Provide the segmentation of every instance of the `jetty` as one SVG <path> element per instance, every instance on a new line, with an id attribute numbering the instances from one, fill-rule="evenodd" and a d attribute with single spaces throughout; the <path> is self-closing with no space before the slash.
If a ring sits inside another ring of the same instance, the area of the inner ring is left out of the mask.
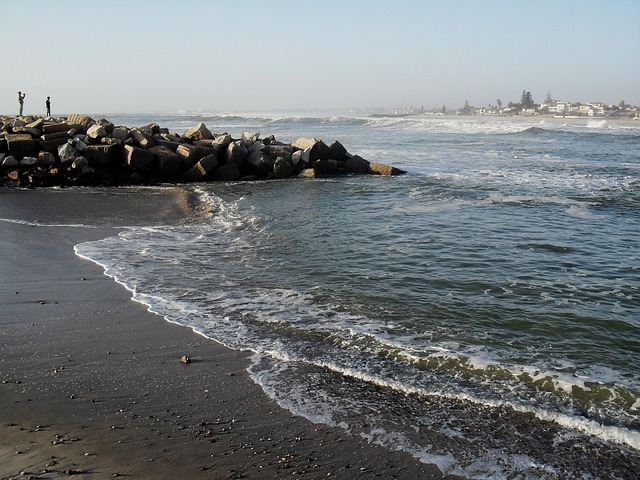
<path id="1" fill-rule="evenodd" d="M 259 133 L 244 131 L 239 139 L 225 133 L 212 133 L 204 123 L 198 123 L 181 134 L 171 132 L 154 122 L 140 127 L 117 126 L 106 119 L 95 120 L 86 115 L 74 114 L 56 119 L 37 117 L 0 117 L 0 185 L 25 188 L 60 186 L 109 186 L 220 181 L 245 181 L 294 177 L 312 178 L 340 175 L 399 175 L 407 172 L 391 166 L 369 161 L 351 153 L 337 140 L 327 144 L 318 138 L 301 137 L 290 143 L 278 142 L 273 134 L 262 138 Z"/>

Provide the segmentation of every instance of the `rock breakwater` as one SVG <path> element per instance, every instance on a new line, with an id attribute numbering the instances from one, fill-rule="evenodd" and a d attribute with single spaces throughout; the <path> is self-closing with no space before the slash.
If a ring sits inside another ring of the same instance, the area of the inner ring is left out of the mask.
<path id="1" fill-rule="evenodd" d="M 128 185 L 209 181 L 229 181 L 283 178 L 295 176 L 310 178 L 321 176 L 357 174 L 396 175 L 406 172 L 393 167 L 369 161 L 350 153 L 338 140 L 328 144 L 319 139 L 302 137 L 288 144 L 277 141 L 273 135 L 261 138 L 259 133 L 244 131 L 239 139 L 225 133 L 212 133 L 204 123 L 197 124 L 182 134 L 173 133 L 155 123 L 139 127 L 116 126 L 107 119 L 95 120 L 85 115 L 75 114 L 54 120 L 35 117 L 0 117 L 0 184 L 14 187 Z"/>

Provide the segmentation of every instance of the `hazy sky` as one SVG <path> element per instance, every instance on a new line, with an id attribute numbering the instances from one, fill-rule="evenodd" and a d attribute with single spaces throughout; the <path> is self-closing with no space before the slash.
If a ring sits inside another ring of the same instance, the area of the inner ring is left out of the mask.
<path id="1" fill-rule="evenodd" d="M 53 113 L 108 113 L 205 110 L 218 112 L 288 109 L 331 109 L 412 106 L 460 108 L 467 99 L 474 107 L 519 100 L 523 89 L 530 91 L 535 102 L 542 102 L 549 90 L 554 98 L 571 101 L 640 104 L 640 0 L 388 0 L 348 0 L 200 1 L 192 0 L 70 1 L 0 0 L 0 30 L 2 37 L 0 76 L 0 114 L 17 114 L 17 90 L 26 92 L 25 113 L 43 114 L 46 96 L 51 95 Z"/>

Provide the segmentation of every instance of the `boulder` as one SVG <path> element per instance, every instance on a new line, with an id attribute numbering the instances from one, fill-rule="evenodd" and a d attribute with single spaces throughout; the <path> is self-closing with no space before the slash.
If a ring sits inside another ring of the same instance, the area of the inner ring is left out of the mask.
<path id="1" fill-rule="evenodd" d="M 266 147 L 269 154 L 272 158 L 276 159 L 279 157 L 281 157 L 288 161 L 292 165 L 293 165 L 292 161 L 293 147 L 289 146 L 270 145 Z"/>
<path id="2" fill-rule="evenodd" d="M 32 138 L 32 136 L 28 134 L 8 134 L 5 136 L 8 147 L 8 153 L 18 159 L 21 159 L 25 157 L 37 157 L 40 150 L 38 142 Z"/>
<path id="3" fill-rule="evenodd" d="M 265 144 L 260 140 L 257 141 L 250 144 L 247 144 L 241 140 L 241 142 L 247 149 L 249 154 L 251 154 L 258 151 L 264 152 L 265 150 Z"/>
<path id="4" fill-rule="evenodd" d="M 235 181 L 241 178 L 241 172 L 239 166 L 234 162 L 230 162 L 218 167 L 211 172 L 211 179 L 219 181 Z"/>
<path id="5" fill-rule="evenodd" d="M 317 177 L 316 172 L 313 168 L 306 168 L 301 171 L 298 175 L 298 177 L 307 178 L 315 178 Z"/>
<path id="6" fill-rule="evenodd" d="M 183 135 L 183 139 L 184 138 L 190 141 L 213 139 L 214 137 L 212 133 L 208 129 L 204 123 L 200 123 L 188 129 Z"/>
<path id="7" fill-rule="evenodd" d="M 96 165 L 105 166 L 111 164 L 114 160 L 115 156 L 114 152 L 116 147 L 112 145 L 89 145 L 84 148 L 83 152 L 83 156 L 89 161 L 90 165 Z"/>
<path id="8" fill-rule="evenodd" d="M 123 146 L 124 162 L 125 163 L 134 169 L 143 172 L 148 172 L 152 171 L 155 156 L 154 153 L 142 148 L 128 145 Z"/>
<path id="9" fill-rule="evenodd" d="M 68 122 L 61 122 L 59 123 L 44 123 L 42 127 L 42 133 L 45 135 L 58 133 L 62 132 L 66 133 L 69 129 Z"/>
<path id="10" fill-rule="evenodd" d="M 18 166 L 19 164 L 18 160 L 15 157 L 11 156 L 7 156 L 2 162 L 2 167 L 5 168 L 13 168 Z"/>
<path id="11" fill-rule="evenodd" d="M 39 118 L 34 121 L 26 125 L 27 128 L 35 129 L 41 131 L 45 121 L 43 118 Z"/>
<path id="12" fill-rule="evenodd" d="M 292 148 L 293 147 L 307 152 L 302 156 L 311 164 L 318 160 L 329 160 L 330 156 L 330 148 L 321 140 L 313 138 L 302 137 L 291 143 Z"/>
<path id="13" fill-rule="evenodd" d="M 233 142 L 232 137 L 227 133 L 222 133 L 224 134 L 217 135 L 213 141 L 213 146 L 215 146 L 221 149 L 226 148 Z"/>
<path id="14" fill-rule="evenodd" d="M 273 175 L 278 178 L 282 178 L 290 176 L 293 172 L 293 166 L 291 162 L 280 156 L 276 158 L 274 162 L 273 171 Z"/>
<path id="15" fill-rule="evenodd" d="M 89 167 L 89 160 L 82 156 L 78 156 L 72 163 L 71 167 L 75 170 L 82 170 L 85 168 Z"/>
<path id="16" fill-rule="evenodd" d="M 370 162 L 355 154 L 354 156 L 347 160 L 346 160 L 344 169 L 346 174 L 367 174 L 369 171 Z"/>
<path id="17" fill-rule="evenodd" d="M 127 139 L 129 135 L 129 131 L 126 127 L 120 126 L 116 127 L 114 127 L 111 133 L 111 137 L 115 138 L 121 141 L 121 143 L 124 143 Z"/>
<path id="18" fill-rule="evenodd" d="M 298 150 L 292 153 L 292 164 L 295 166 L 305 162 L 302 159 L 303 150 Z"/>
<path id="19" fill-rule="evenodd" d="M 39 159 L 35 157 L 31 157 L 27 156 L 28 157 L 24 157 L 20 162 L 20 165 L 24 167 L 31 167 L 36 165 L 39 163 Z"/>
<path id="20" fill-rule="evenodd" d="M 66 131 L 59 131 L 61 132 L 45 133 L 40 137 L 42 141 L 47 141 L 63 139 L 66 141 L 68 137 L 68 135 Z"/>
<path id="21" fill-rule="evenodd" d="M 70 143 L 66 143 L 58 147 L 57 153 L 58 151 L 58 156 L 63 163 L 69 163 L 73 161 L 78 155 L 77 151 Z"/>
<path id="22" fill-rule="evenodd" d="M 253 168 L 254 171 L 257 176 L 264 177 L 273 171 L 273 166 L 275 162 L 273 158 L 263 152 L 259 151 L 256 151 L 248 155 L 247 161 Z"/>
<path id="23" fill-rule="evenodd" d="M 241 141 L 247 146 L 254 144 L 259 138 L 260 134 L 256 132 L 256 133 L 252 132 L 244 131 L 242 133 Z"/>
<path id="24" fill-rule="evenodd" d="M 67 138 L 65 134 L 65 137 L 58 138 L 53 140 L 42 140 L 40 143 L 40 149 L 52 153 L 57 153 L 58 148 L 63 145 L 67 143 Z"/>
<path id="25" fill-rule="evenodd" d="M 89 138 L 96 140 L 107 136 L 107 132 L 104 127 L 99 124 L 96 123 L 88 128 L 86 133 Z"/>
<path id="26" fill-rule="evenodd" d="M 328 159 L 326 160 L 318 160 L 315 162 L 313 167 L 317 174 L 322 175 L 335 175 L 337 171 L 337 161 Z"/>
<path id="27" fill-rule="evenodd" d="M 107 134 L 108 135 L 112 134 L 112 133 L 114 129 L 115 128 L 113 123 L 106 119 L 101 119 L 97 121 L 98 124 L 103 127 Z"/>
<path id="28" fill-rule="evenodd" d="M 154 140 L 152 136 L 148 134 L 143 132 L 140 129 L 132 128 L 129 133 L 135 144 L 142 148 L 148 149 L 156 145 Z"/>
<path id="29" fill-rule="evenodd" d="M 56 163 L 56 158 L 52 153 L 45 151 L 40 151 L 38 156 L 39 164 L 46 166 L 52 165 Z"/>
<path id="30" fill-rule="evenodd" d="M 202 180 L 205 176 L 214 170 L 218 165 L 217 155 L 208 155 L 199 160 L 197 163 L 190 168 L 182 175 L 181 180 L 188 182 L 193 182 Z"/>
<path id="31" fill-rule="evenodd" d="M 317 139 L 313 138 L 305 137 L 301 137 L 296 140 L 290 144 L 293 147 L 300 150 L 304 150 L 313 147 L 317 141 Z"/>
<path id="32" fill-rule="evenodd" d="M 329 159 L 337 160 L 339 161 L 345 159 L 348 155 L 346 148 L 339 142 L 336 140 L 331 143 L 329 147 Z"/>
<path id="33" fill-rule="evenodd" d="M 156 123 L 151 123 L 144 126 L 140 127 L 140 131 L 141 131 L 147 135 L 152 136 L 156 134 L 159 134 L 160 130 L 160 126 Z"/>
<path id="34" fill-rule="evenodd" d="M 156 158 L 155 163 L 157 172 L 163 180 L 175 179 L 183 170 L 183 163 L 181 158 L 176 153 L 166 146 L 159 145 L 151 148 L 149 151 L 154 154 Z"/>
<path id="35" fill-rule="evenodd" d="M 72 114 L 67 118 L 67 122 L 68 126 L 72 129 L 76 129 L 79 133 L 86 133 L 89 127 L 96 123 L 93 119 L 85 115 Z"/>
<path id="36" fill-rule="evenodd" d="M 123 143 L 120 139 L 112 137 L 105 137 L 100 139 L 100 143 L 104 145 L 120 145 Z"/>
<path id="37" fill-rule="evenodd" d="M 154 137 L 154 140 L 158 146 L 160 145 L 168 148 L 174 152 L 176 152 L 179 147 L 185 143 L 168 140 L 161 136 L 157 137 L 159 138 Z"/>
<path id="38" fill-rule="evenodd" d="M 185 167 L 189 168 L 196 164 L 199 160 L 209 155 L 217 155 L 217 150 L 211 148 L 201 147 L 196 146 L 189 144 L 182 144 L 177 148 L 176 152 L 183 160 Z"/>
<path id="39" fill-rule="evenodd" d="M 242 167 L 245 163 L 249 154 L 247 149 L 241 141 L 230 143 L 225 152 L 226 163 L 235 163 L 238 167 Z"/>
<path id="40" fill-rule="evenodd" d="M 18 127 L 13 129 L 14 133 L 27 134 L 33 137 L 38 137 L 42 134 L 41 130 L 36 128 L 22 127 Z"/>
<path id="41" fill-rule="evenodd" d="M 371 174 L 387 176 L 398 175 L 406 173 L 405 171 L 398 169 L 394 167 L 378 163 L 371 162 L 369 165 L 368 173 Z"/>

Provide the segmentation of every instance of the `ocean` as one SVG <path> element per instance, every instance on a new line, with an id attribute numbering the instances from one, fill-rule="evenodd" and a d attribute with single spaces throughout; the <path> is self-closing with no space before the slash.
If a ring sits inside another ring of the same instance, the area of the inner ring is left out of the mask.
<path id="1" fill-rule="evenodd" d="M 640 463 L 640 124 L 598 120 L 416 116 L 378 119 L 356 114 L 301 113 L 220 115 L 193 113 L 106 116 L 117 125 L 140 126 L 154 121 L 180 134 L 201 121 L 214 133 L 228 132 L 237 139 L 245 129 L 289 143 L 302 135 L 341 142 L 350 153 L 408 171 L 401 177 L 355 176 L 329 178 L 193 184 L 187 187 L 202 212 L 201 221 L 124 229 L 118 236 L 76 245 L 76 254 L 99 264 L 152 311 L 226 345 L 252 353 L 251 378 L 284 408 L 317 422 L 336 426 L 392 450 L 403 450 L 450 473 L 473 478 L 638 478 Z"/>

